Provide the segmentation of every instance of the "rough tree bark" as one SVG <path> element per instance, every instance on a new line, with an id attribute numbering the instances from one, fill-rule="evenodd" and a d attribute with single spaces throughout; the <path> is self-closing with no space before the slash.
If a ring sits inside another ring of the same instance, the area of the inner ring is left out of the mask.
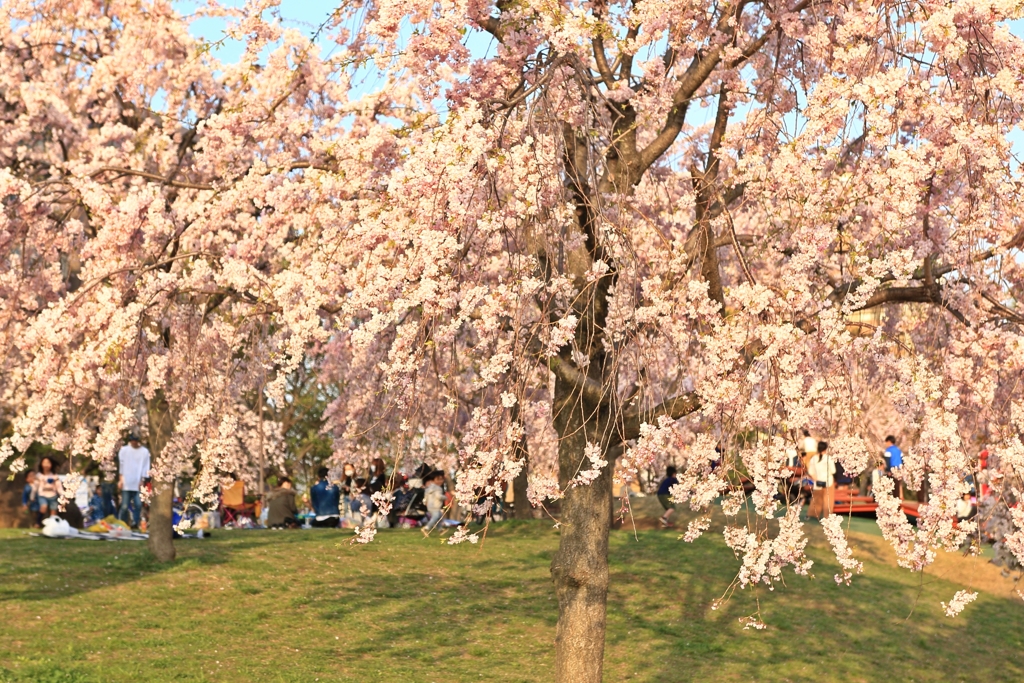
<path id="1" fill-rule="evenodd" d="M 512 483 L 513 491 L 513 518 L 522 520 L 535 518 L 527 495 L 529 462 L 527 438 L 524 433 L 522 438 L 515 446 L 515 457 L 523 463 L 523 467 Z M 517 421 L 521 420 L 519 402 L 513 406 L 511 413 L 512 419 Z"/>
<path id="2" fill-rule="evenodd" d="M 148 529 L 148 547 L 153 556 L 160 562 L 170 562 L 175 559 L 176 553 L 173 541 L 172 507 L 173 499 L 173 480 L 166 481 L 153 478 L 153 494 L 150 501 L 150 509 Z M 171 434 L 172 428 L 170 409 L 162 391 L 158 391 L 156 396 L 147 402 L 147 410 L 149 422 L 149 446 L 154 460 L 158 459 Z"/>
<path id="3" fill-rule="evenodd" d="M 603 467 L 599 477 L 589 485 L 569 488 L 562 502 L 560 525 L 560 544 L 551 566 L 559 607 L 559 616 L 556 631 L 556 680 L 560 683 L 600 683 L 602 677 L 607 595 L 609 584 L 608 553 L 609 530 L 611 524 L 612 466 Z M 576 388 L 556 379 L 555 390 L 555 425 L 559 435 L 559 480 L 564 488 L 580 468 L 587 442 L 605 444 L 608 435 L 601 429 L 600 409 L 587 405 Z"/>
<path id="4" fill-rule="evenodd" d="M 521 458 L 524 462 L 524 467 L 513 481 L 513 498 L 514 502 L 513 511 L 513 518 L 524 520 L 534 518 L 533 510 L 530 504 L 527 493 L 528 485 L 528 475 L 529 461 L 525 438 L 519 450 Z"/>

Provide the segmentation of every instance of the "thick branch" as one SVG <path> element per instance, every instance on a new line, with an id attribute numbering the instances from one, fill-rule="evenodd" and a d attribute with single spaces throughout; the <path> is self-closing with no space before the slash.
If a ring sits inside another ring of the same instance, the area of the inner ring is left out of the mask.
<path id="1" fill-rule="evenodd" d="M 639 176 L 652 165 L 675 141 L 684 124 L 689 102 L 721 61 L 723 52 L 728 43 L 723 42 L 705 54 L 698 52 L 680 78 L 678 87 L 673 96 L 673 105 L 660 132 L 640 153 L 640 161 Z M 780 25 L 774 22 L 762 35 L 744 48 L 741 56 L 728 64 L 729 68 L 737 68 L 764 46 L 771 36 L 779 31 Z M 729 25 L 728 20 L 734 16 L 737 25 L 745 3 L 740 3 L 734 15 L 723 16 L 717 29 L 730 36 L 734 35 L 735 29 Z M 801 0 L 787 12 L 792 13 L 800 12 L 811 4 L 811 0 Z"/>
<path id="2" fill-rule="evenodd" d="M 757 242 L 759 238 L 757 235 L 747 234 L 736 234 L 735 236 L 738 243 L 743 246 L 754 246 Z M 733 242 L 732 235 L 726 235 L 716 239 L 714 246 L 716 249 L 726 247 L 733 246 Z"/>
<path id="3" fill-rule="evenodd" d="M 216 189 L 213 185 L 193 183 L 179 181 L 156 174 L 134 169 L 128 168 L 104 166 L 90 174 L 90 178 L 94 177 L 107 172 L 116 173 L 122 175 L 129 175 L 141 177 L 173 187 L 185 189 L 206 190 L 212 191 Z"/>
<path id="4" fill-rule="evenodd" d="M 131 168 L 121 167 L 104 166 L 91 173 L 89 177 L 92 178 L 107 172 L 142 177 L 171 187 L 200 190 L 214 191 L 218 188 L 210 184 L 185 182 L 175 180 L 170 176 L 165 177 L 161 175 Z M 332 171 L 330 167 L 320 164 L 314 164 L 308 161 L 295 161 L 288 165 L 286 172 L 304 169 L 313 169 L 328 172 Z"/>
<path id="5" fill-rule="evenodd" d="M 622 437 L 624 441 L 637 438 L 640 434 L 640 427 L 642 422 L 651 423 L 661 416 L 666 415 L 673 419 L 677 419 L 693 413 L 701 407 L 699 397 L 693 392 L 689 392 L 668 399 L 651 410 L 642 412 L 639 408 L 634 408 L 624 412 L 622 417 L 623 429 Z"/>
<path id="6" fill-rule="evenodd" d="M 551 356 L 545 360 L 548 368 L 561 380 L 572 387 L 574 391 L 578 391 L 586 403 L 592 406 L 598 406 L 606 404 L 610 401 L 611 395 L 600 382 L 588 376 L 574 367 L 572 363 L 558 356 Z"/>
<path id="7" fill-rule="evenodd" d="M 954 316 L 957 320 L 966 326 L 970 326 L 969 322 L 963 314 L 952 307 L 942 296 L 938 286 L 923 286 L 921 287 L 892 287 L 878 291 L 866 303 L 854 310 L 863 310 L 887 303 L 930 303 L 941 306 Z"/>

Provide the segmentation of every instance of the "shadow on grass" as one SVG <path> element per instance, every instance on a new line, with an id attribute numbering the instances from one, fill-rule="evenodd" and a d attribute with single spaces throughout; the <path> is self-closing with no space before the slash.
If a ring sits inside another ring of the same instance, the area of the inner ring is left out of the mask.
<path id="1" fill-rule="evenodd" d="M 0 604 L 6 601 L 45 602 L 57 601 L 80 593 L 134 582 L 143 577 L 179 568 L 211 567 L 228 563 L 233 554 L 266 544 L 266 538 L 247 536 L 249 532 L 219 532 L 226 539 L 188 539 L 176 541 L 177 559 L 170 563 L 160 563 L 152 557 L 144 541 L 91 541 L 37 537 L 22 535 L 5 535 L 0 541 Z"/>
<path id="2" fill-rule="evenodd" d="M 149 604 L 128 624 L 115 613 L 79 618 L 78 635 L 92 639 L 62 657 L 63 636 L 30 630 L 33 622 L 20 622 L 24 643 L 9 650 L 24 653 L 15 680 L 90 682 L 94 680 L 201 680 L 218 660 L 230 659 L 233 669 L 210 675 L 213 680 L 435 680 L 550 681 L 557 610 L 549 569 L 558 536 L 546 522 L 523 522 L 493 526 L 483 544 L 443 547 L 444 538 L 424 539 L 417 531 L 383 530 L 370 546 L 349 545 L 351 534 L 320 530 L 297 532 L 219 532 L 212 541 L 178 543 L 179 562 L 163 566 L 149 560 L 144 545 L 0 538 L 0 600 L 29 602 L 52 618 L 66 608 L 61 598 L 106 586 L 127 585 L 148 575 L 160 580 L 146 583 Z M 726 590 L 740 563 L 715 534 L 690 544 L 678 540 L 679 531 L 613 532 L 605 680 L 610 681 L 919 681 L 1023 681 L 1024 611 L 1019 604 L 983 595 L 957 620 L 944 617 L 938 601 L 948 601 L 959 586 L 892 567 L 864 553 L 867 570 L 848 587 L 834 584 L 835 560 L 823 547 L 819 529 L 811 529 L 815 580 L 785 572 L 785 588 L 737 591 L 718 611 L 711 606 Z M 107 646 L 112 634 L 125 654 L 116 662 L 81 664 L 81 657 Z M 744 631 L 738 620 L 758 610 L 769 629 Z M 197 665 L 185 677 L 170 672 L 187 660 Z M 122 595 L 120 605 L 137 604 L 132 595 Z M 162 619 L 173 610 L 172 629 Z M 210 640 L 222 651 L 207 652 Z"/>
<path id="3" fill-rule="evenodd" d="M 441 674 L 478 671 L 494 681 L 535 681 L 538 664 L 550 670 L 557 609 L 548 569 L 558 538 L 542 530 L 542 524 L 510 522 L 490 529 L 483 546 L 467 544 L 457 547 L 442 547 L 444 538 L 423 539 L 420 534 L 397 530 L 380 532 L 373 545 L 347 547 L 344 558 L 358 561 L 358 570 L 320 577 L 319 584 L 291 597 L 293 608 L 309 610 L 329 632 L 372 620 L 372 626 L 349 640 L 341 650 L 321 653 L 340 668 L 371 680 L 371 669 L 385 658 L 392 675 L 411 675 L 419 681 L 429 670 Z M 399 557 L 414 564 L 395 564 Z"/>
<path id="4" fill-rule="evenodd" d="M 788 585 L 771 592 L 764 589 L 738 591 L 716 611 L 710 605 L 724 594 L 740 563 L 719 539 L 704 538 L 691 545 L 676 540 L 677 534 L 648 533 L 636 542 L 621 535 L 613 538 L 606 680 L 640 680 L 658 682 L 699 679 L 721 681 L 967 681 L 982 680 L 1001 681 L 1024 681 L 1024 667 L 1019 656 L 1024 640 L 1024 610 L 1012 601 L 982 595 L 958 620 L 944 616 L 938 602 L 948 601 L 959 586 L 880 564 L 873 564 L 848 587 L 837 585 L 832 576 L 838 569 L 833 558 L 816 548 L 808 552 L 815 561 L 813 581 L 785 572 Z M 738 619 L 759 612 L 768 629 L 744 631 Z"/>

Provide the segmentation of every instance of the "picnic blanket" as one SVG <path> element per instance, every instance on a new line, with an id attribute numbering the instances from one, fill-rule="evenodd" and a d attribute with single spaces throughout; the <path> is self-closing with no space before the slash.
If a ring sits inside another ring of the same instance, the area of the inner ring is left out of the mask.
<path id="1" fill-rule="evenodd" d="M 148 540 L 148 534 L 131 531 L 126 525 L 120 524 L 111 525 L 106 531 L 79 530 L 74 528 L 65 520 L 57 516 L 47 517 L 43 522 L 42 533 L 30 533 L 31 536 L 66 539 L 68 538 L 86 540 L 135 541 Z M 97 525 L 89 528 L 94 529 Z"/>

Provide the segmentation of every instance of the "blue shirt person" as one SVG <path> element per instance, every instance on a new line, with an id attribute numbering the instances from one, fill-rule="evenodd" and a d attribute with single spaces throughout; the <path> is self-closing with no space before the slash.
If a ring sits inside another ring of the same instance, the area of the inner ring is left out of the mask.
<path id="1" fill-rule="evenodd" d="M 895 437 L 890 435 L 885 438 L 885 443 L 888 445 L 885 451 L 886 457 L 886 469 L 890 470 L 894 468 L 901 467 L 903 462 L 902 452 L 896 445 L 896 441 Z"/>
<path id="2" fill-rule="evenodd" d="M 319 481 L 310 488 L 309 494 L 310 502 L 316 518 L 314 525 L 320 526 L 336 526 L 340 521 L 340 508 L 341 490 L 337 485 L 328 481 L 328 468 L 322 467 L 318 471 Z M 315 522 L 322 522 L 318 525 Z"/>
<path id="3" fill-rule="evenodd" d="M 90 525 L 97 523 L 105 518 L 105 513 L 104 502 L 101 486 L 97 486 L 89 500 L 89 519 Z"/>

